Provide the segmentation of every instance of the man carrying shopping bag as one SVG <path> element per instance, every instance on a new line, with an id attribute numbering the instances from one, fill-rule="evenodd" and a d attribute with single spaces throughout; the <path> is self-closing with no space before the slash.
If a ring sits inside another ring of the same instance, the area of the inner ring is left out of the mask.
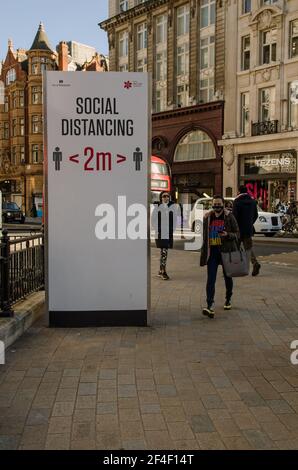
<path id="1" fill-rule="evenodd" d="M 224 208 L 224 200 L 222 196 L 214 196 L 213 201 L 212 210 L 205 215 L 203 223 L 203 243 L 201 253 L 200 265 L 203 266 L 207 265 L 207 283 L 206 288 L 207 300 L 207 304 L 202 313 L 210 318 L 214 318 L 215 314 L 214 306 L 215 288 L 218 266 L 222 264 L 222 252 L 227 253 L 239 251 L 239 230 L 237 222 L 231 212 Z M 233 292 L 233 282 L 232 277 L 228 277 L 223 269 L 226 288 L 226 300 L 224 306 L 225 310 L 231 310 L 231 300 Z"/>

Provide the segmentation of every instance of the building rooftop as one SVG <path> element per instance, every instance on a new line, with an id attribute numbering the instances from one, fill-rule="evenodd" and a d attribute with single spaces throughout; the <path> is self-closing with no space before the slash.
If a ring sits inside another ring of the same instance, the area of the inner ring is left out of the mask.
<path id="1" fill-rule="evenodd" d="M 43 25 L 44 24 L 40 23 L 39 28 L 36 35 L 30 50 L 43 50 L 47 51 L 52 52 L 52 49 Z"/>

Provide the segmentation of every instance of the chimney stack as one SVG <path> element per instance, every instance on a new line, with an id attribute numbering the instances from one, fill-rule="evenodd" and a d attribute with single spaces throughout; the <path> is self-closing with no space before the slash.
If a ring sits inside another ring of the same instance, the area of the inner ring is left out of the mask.
<path id="1" fill-rule="evenodd" d="M 68 46 L 66 42 L 64 41 L 63 41 L 59 43 L 58 50 L 58 59 L 59 71 L 68 71 L 68 55 L 69 51 L 68 50 Z"/>

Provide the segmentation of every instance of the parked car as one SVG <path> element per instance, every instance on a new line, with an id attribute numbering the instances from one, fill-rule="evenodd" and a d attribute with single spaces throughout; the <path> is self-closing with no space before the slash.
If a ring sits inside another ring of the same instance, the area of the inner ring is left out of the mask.
<path id="1" fill-rule="evenodd" d="M 272 213 L 264 211 L 258 207 L 258 218 L 254 225 L 254 230 L 256 234 L 263 234 L 268 237 L 272 237 L 278 232 L 282 229 L 282 225 L 281 214 Z M 203 207 L 203 212 L 209 211 L 212 207 L 212 198 L 199 198 L 195 203 L 191 211 L 189 223 L 191 230 L 198 234 L 202 233 L 202 221 L 196 219 L 195 215 L 197 206 L 201 204 Z M 225 203 L 231 206 L 231 205 L 235 199 L 230 197 L 225 199 Z"/>
<path id="2" fill-rule="evenodd" d="M 2 219 L 4 223 L 13 222 L 18 222 L 23 224 L 25 221 L 25 216 L 19 206 L 14 202 L 3 202 L 2 205 Z"/>

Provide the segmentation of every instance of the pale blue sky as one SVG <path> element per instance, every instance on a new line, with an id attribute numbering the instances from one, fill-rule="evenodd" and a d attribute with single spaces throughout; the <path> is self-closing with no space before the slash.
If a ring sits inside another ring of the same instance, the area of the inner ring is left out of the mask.
<path id="1" fill-rule="evenodd" d="M 107 54 L 108 50 L 107 35 L 99 28 L 98 23 L 107 18 L 108 12 L 108 0 L 7 0 L 9 1 L 0 0 L 1 4 L 0 9 L 1 26 L 0 27 L 0 60 L 5 59 L 7 49 L 8 37 L 13 40 L 14 49 L 21 48 L 29 49 L 31 46 L 41 20 L 43 22 L 52 48 L 55 49 L 57 44 L 62 40 L 68 41 L 73 40 L 95 47 L 100 53 Z"/>

